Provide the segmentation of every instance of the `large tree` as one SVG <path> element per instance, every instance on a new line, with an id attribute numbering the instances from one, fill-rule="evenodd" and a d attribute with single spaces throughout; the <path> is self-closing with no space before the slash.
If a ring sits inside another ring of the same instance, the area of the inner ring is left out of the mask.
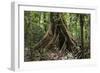
<path id="1" fill-rule="evenodd" d="M 77 52 L 76 46 L 75 48 L 76 44 L 76 43 L 72 36 L 70 34 L 67 28 L 66 22 L 65 21 L 63 17 L 63 14 L 59 13 L 55 13 L 51 12 L 50 15 L 50 22 L 49 27 L 46 33 L 40 41 L 34 46 L 33 51 L 35 50 L 48 49 L 51 51 L 54 50 L 52 51 L 57 51 L 58 58 L 57 58 L 58 60 L 60 56 L 63 56 L 67 53 L 72 53 L 74 57 L 75 55 L 74 56 L 75 52 L 76 50 Z"/>

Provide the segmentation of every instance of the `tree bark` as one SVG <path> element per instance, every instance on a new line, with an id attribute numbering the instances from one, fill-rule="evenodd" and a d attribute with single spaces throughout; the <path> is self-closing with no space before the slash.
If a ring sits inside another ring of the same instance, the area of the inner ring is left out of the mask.
<path id="1" fill-rule="evenodd" d="M 83 38 L 84 34 L 83 30 L 84 22 L 84 15 L 82 14 L 80 14 L 80 23 L 81 35 L 81 44 L 82 56 L 83 59 L 84 55 L 84 39 Z"/>
<path id="2" fill-rule="evenodd" d="M 55 49 L 63 53 L 68 52 L 72 52 L 73 50 L 74 45 L 75 47 L 75 40 L 73 39 L 68 31 L 67 26 L 64 21 L 64 19 L 63 19 L 61 14 L 59 13 L 55 13 L 51 12 L 50 15 L 50 22 L 48 30 L 44 36 L 40 41 L 40 42 L 35 45 L 33 49 L 33 52 L 35 50 L 44 49 L 42 48 L 49 49 L 50 50 Z"/>

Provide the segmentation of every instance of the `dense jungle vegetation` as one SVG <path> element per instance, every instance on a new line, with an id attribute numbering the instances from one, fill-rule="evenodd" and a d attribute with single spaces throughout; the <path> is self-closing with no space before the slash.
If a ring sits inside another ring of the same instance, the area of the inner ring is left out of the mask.
<path id="1" fill-rule="evenodd" d="M 59 60 L 76 59 L 86 59 L 90 58 L 90 14 L 74 13 L 68 13 L 60 12 L 62 13 L 54 12 L 47 12 L 29 11 L 24 11 L 24 61 L 34 61 L 51 60 Z"/>

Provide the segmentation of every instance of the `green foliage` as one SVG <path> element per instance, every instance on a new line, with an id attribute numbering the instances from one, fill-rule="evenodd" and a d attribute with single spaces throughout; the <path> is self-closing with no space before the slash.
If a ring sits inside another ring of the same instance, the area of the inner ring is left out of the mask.
<path id="1" fill-rule="evenodd" d="M 29 50 L 33 50 L 35 51 L 31 53 L 31 51 L 30 52 L 31 54 L 29 55 L 33 54 L 34 57 L 31 57 L 35 60 L 43 60 L 47 59 L 46 60 L 48 59 L 47 54 L 46 50 L 47 51 L 48 50 L 42 49 L 41 51 L 39 50 L 34 50 L 34 46 L 41 40 L 47 31 L 48 29 L 48 27 L 50 23 L 50 12 L 45 12 L 29 11 L 24 11 L 24 47 L 29 49 Z M 61 13 L 65 21 L 67 27 L 72 36 L 76 41 L 77 43 L 77 47 L 80 47 L 81 45 L 81 41 L 82 43 L 81 39 L 82 38 L 81 35 L 82 35 L 81 32 L 81 27 L 80 23 L 83 23 L 81 22 L 80 21 L 80 16 L 83 15 L 84 15 L 83 22 L 84 20 L 83 27 L 83 38 L 84 42 L 83 43 L 84 43 L 83 47 L 84 51 L 84 57 L 86 58 L 90 58 L 90 14 L 86 14 L 70 13 Z"/>
<path id="2" fill-rule="evenodd" d="M 49 25 L 48 19 L 49 18 L 45 17 L 50 15 L 48 13 L 40 12 L 39 12 L 25 11 L 24 14 L 24 20 L 25 26 L 24 24 L 24 29 L 25 33 L 24 31 L 25 38 L 24 36 L 25 40 L 25 47 L 29 48 L 33 48 L 36 43 L 40 41 L 40 40 L 43 36 L 47 30 L 48 28 L 48 23 Z"/>

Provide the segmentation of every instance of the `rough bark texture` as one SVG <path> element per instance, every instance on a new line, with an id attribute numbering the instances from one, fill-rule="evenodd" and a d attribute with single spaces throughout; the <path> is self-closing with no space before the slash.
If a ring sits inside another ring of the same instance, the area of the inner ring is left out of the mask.
<path id="1" fill-rule="evenodd" d="M 76 50 L 77 51 L 75 47 L 76 45 L 76 43 L 74 39 L 73 39 L 68 31 L 67 26 L 65 23 L 65 22 L 61 14 L 59 13 L 50 13 L 50 22 L 51 22 L 49 26 L 49 28 L 47 32 L 44 36 L 40 41 L 40 42 L 35 45 L 34 49 L 37 50 L 45 48 L 45 49 L 49 49 L 50 51 L 54 50 L 52 51 L 58 51 L 57 56 L 58 56 L 57 59 L 60 59 L 60 56 L 63 56 L 67 53 L 76 53 L 74 51 Z"/>

